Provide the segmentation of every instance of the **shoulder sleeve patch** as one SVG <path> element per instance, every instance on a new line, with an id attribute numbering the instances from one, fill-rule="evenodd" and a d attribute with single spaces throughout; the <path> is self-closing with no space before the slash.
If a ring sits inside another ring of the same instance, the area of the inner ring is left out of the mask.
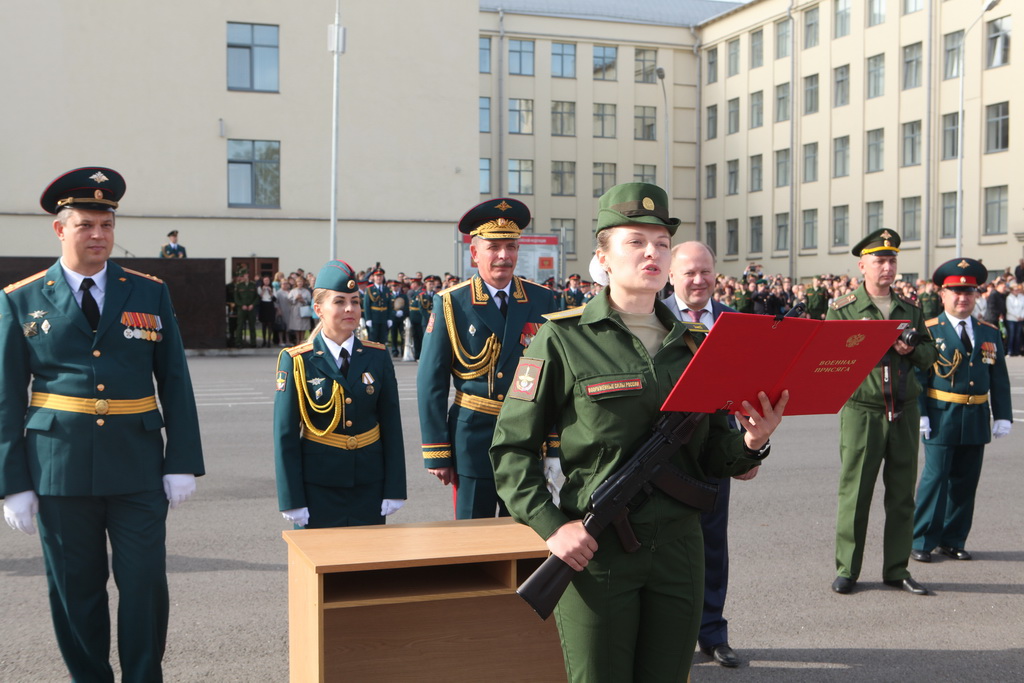
<path id="1" fill-rule="evenodd" d="M 378 342 L 366 340 L 361 340 L 360 342 L 364 347 L 382 350 L 386 348 L 385 344 Z"/>
<path id="2" fill-rule="evenodd" d="M 846 295 L 837 299 L 833 302 L 831 306 L 833 310 L 838 310 L 852 303 L 857 299 L 855 293 L 850 293 Z"/>
<path id="3" fill-rule="evenodd" d="M 545 314 L 541 316 L 548 320 L 561 320 L 581 316 L 587 304 L 585 304 L 575 308 Z"/>
<path id="4" fill-rule="evenodd" d="M 44 276 L 47 271 L 44 270 L 14 283 L 7 285 L 4 289 L 4 293 L 10 293 Z"/>
<path id="5" fill-rule="evenodd" d="M 543 369 L 545 360 L 524 357 L 519 360 L 508 396 L 517 399 L 532 402 L 536 399 L 537 388 Z"/>
<path id="6" fill-rule="evenodd" d="M 131 269 L 127 268 L 123 268 L 125 272 L 141 277 L 145 278 L 158 283 L 163 283 L 163 280 L 155 276 L 144 273 Z"/>
<path id="7" fill-rule="evenodd" d="M 925 321 L 925 325 L 930 328 L 939 324 L 939 317 L 935 317 Z"/>
<path id="8" fill-rule="evenodd" d="M 277 372 L 276 383 L 276 391 L 285 391 L 287 382 L 288 374 L 290 374 L 286 371 L 280 370 Z"/>
<path id="9" fill-rule="evenodd" d="M 293 358 L 309 351 L 313 348 L 313 342 L 307 342 L 302 344 L 286 349 L 287 353 Z"/>

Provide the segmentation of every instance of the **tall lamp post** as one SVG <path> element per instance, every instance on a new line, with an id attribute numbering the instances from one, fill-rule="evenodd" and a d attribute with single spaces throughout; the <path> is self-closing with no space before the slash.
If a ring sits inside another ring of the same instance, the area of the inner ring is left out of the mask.
<path id="1" fill-rule="evenodd" d="M 656 68 L 656 74 L 662 85 L 664 104 L 664 135 L 665 145 L 664 154 L 665 158 L 664 165 L 664 188 L 668 197 L 670 205 L 672 201 L 671 182 L 671 168 L 670 153 L 671 141 L 669 129 L 669 107 L 665 82 L 666 73 L 664 68 L 660 66 Z"/>
<path id="2" fill-rule="evenodd" d="M 328 48 L 333 56 L 332 125 L 331 154 L 330 226 L 329 258 L 334 260 L 337 256 L 337 214 L 338 160 L 339 98 L 339 81 L 340 55 L 344 53 L 345 47 L 345 30 L 340 24 L 340 0 L 336 0 L 336 9 L 334 23 L 328 27 Z"/>
<path id="3" fill-rule="evenodd" d="M 963 180 L 965 112 L 964 97 L 964 77 L 966 69 L 964 45 L 968 34 L 973 27 L 982 19 L 985 14 L 999 4 L 1000 0 L 988 0 L 976 18 L 963 32 L 958 50 L 959 54 L 959 99 L 958 122 L 958 145 L 957 150 L 958 156 L 957 173 L 956 208 L 956 229 L 955 233 L 956 247 L 956 257 L 961 259 L 963 244 Z"/>

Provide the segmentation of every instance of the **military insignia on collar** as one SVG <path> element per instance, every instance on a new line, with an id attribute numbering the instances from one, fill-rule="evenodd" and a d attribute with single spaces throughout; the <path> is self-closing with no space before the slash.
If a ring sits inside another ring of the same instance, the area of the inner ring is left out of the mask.
<path id="1" fill-rule="evenodd" d="M 48 314 L 47 313 L 47 312 L 42 310 L 38 310 L 29 314 L 31 318 L 36 319 L 40 318 Z"/>
<path id="2" fill-rule="evenodd" d="M 476 330 L 475 326 L 471 324 L 469 328 L 468 327 L 468 331 L 471 336 L 475 336 L 476 332 Z"/>
<path id="3" fill-rule="evenodd" d="M 96 173 L 89 177 L 89 179 L 94 181 L 98 183 L 102 183 L 110 180 L 101 172 L 97 171 Z"/>
<path id="4" fill-rule="evenodd" d="M 44 320 L 41 326 L 41 328 L 44 334 L 48 334 L 49 331 L 51 327 L 49 320 Z"/>
<path id="5" fill-rule="evenodd" d="M 38 335 L 38 325 L 35 321 L 22 324 L 23 332 L 25 337 L 32 337 Z"/>
<path id="6" fill-rule="evenodd" d="M 306 382 L 315 387 L 319 386 L 319 385 L 325 381 L 325 378 L 321 377 L 318 377 L 307 380 Z"/>

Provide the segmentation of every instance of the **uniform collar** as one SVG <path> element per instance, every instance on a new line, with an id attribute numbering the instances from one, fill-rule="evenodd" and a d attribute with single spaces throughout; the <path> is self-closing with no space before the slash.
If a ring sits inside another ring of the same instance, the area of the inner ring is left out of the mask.
<path id="1" fill-rule="evenodd" d="M 96 288 L 102 293 L 106 291 L 107 277 L 107 263 L 104 263 L 103 269 L 97 273 L 91 276 L 80 274 L 68 268 L 61 257 L 59 262 L 66 281 L 73 292 L 77 292 L 81 287 L 82 281 L 87 277 L 91 277 Z"/>
<path id="2" fill-rule="evenodd" d="M 354 339 L 354 335 L 350 335 L 342 344 L 338 344 L 324 335 L 322 330 L 319 335 L 325 347 L 333 357 L 336 366 L 339 365 L 340 352 L 342 348 L 347 349 L 350 359 L 353 354 Z"/>

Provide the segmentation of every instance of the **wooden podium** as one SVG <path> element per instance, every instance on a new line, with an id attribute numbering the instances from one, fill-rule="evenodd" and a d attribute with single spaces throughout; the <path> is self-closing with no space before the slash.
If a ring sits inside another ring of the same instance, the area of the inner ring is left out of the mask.
<path id="1" fill-rule="evenodd" d="M 307 530 L 283 531 L 288 547 L 290 680 L 294 683 L 333 681 L 531 681 L 565 681 L 562 653 L 553 618 L 543 622 L 514 590 L 549 555 L 545 543 L 529 528 L 507 518 Z"/>

